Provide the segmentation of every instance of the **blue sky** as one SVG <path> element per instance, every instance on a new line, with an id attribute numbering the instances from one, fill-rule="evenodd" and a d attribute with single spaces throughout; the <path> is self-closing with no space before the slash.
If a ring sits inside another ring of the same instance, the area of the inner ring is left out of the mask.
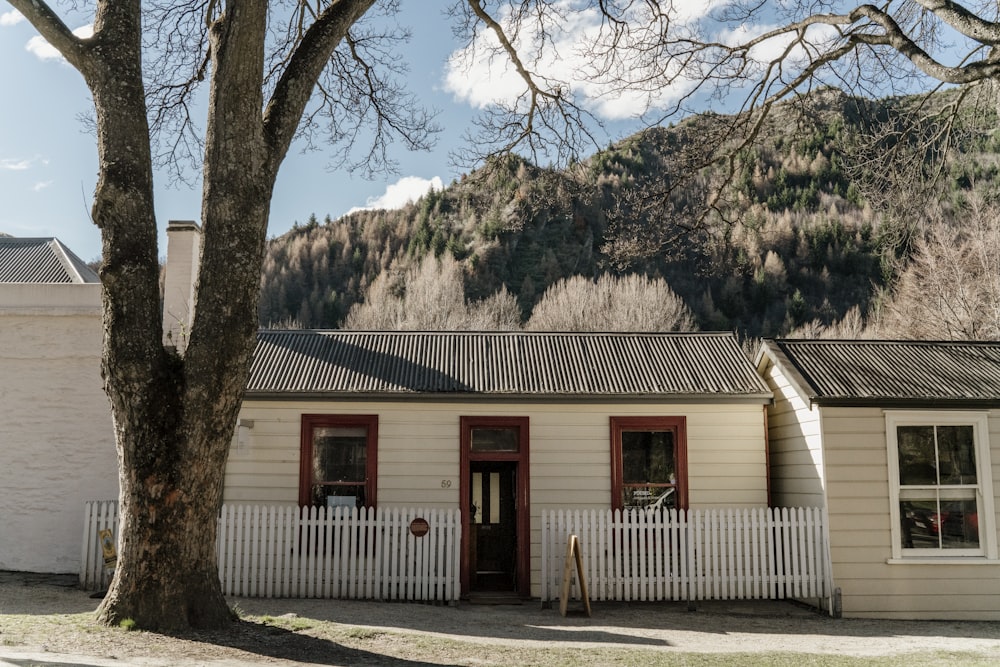
<path id="1" fill-rule="evenodd" d="M 85 260 L 96 259 L 100 252 L 99 231 L 88 219 L 97 171 L 95 141 L 78 117 L 90 109 L 89 94 L 79 74 L 57 56 L 18 13 L 0 2 L 0 88 L 7 100 L 0 108 L 0 231 L 15 236 L 56 236 Z M 446 17 L 436 9 L 451 3 L 402 0 L 399 22 L 413 30 L 411 43 L 400 46 L 411 68 L 408 84 L 426 106 L 442 111 L 437 121 L 443 128 L 434 151 L 411 153 L 398 145 L 393 152 L 400 173 L 374 181 L 327 169 L 328 156 L 321 151 L 304 154 L 294 145 L 279 174 L 272 203 L 269 234 L 277 236 L 314 213 L 321 219 L 327 214 L 335 218 L 355 207 L 374 206 L 393 208 L 422 193 L 431 182 L 439 187 L 460 175 L 449 161 L 449 153 L 460 146 L 476 112 L 498 97 L 515 95 L 520 85 L 514 73 L 492 66 L 475 51 L 459 52 Z M 654 107 L 667 103 L 678 90 L 663 89 L 650 96 L 605 96 L 591 84 L 579 82 L 575 90 L 587 100 L 586 106 L 608 123 L 609 133 L 602 140 L 618 138 L 640 127 L 631 114 L 648 103 Z M 571 56 L 573 42 L 596 27 L 594 12 L 581 0 L 557 0 L 571 9 L 562 33 L 554 35 L 564 57 L 538 66 L 543 72 L 572 82 L 581 67 Z M 171 187 L 162 173 L 157 180 L 156 210 L 161 233 L 169 219 L 197 219 L 200 211 L 200 187 Z M 692 21 L 725 1 L 679 0 L 673 4 Z M 83 15 L 64 17 L 69 28 L 85 28 L 90 17 Z M 166 251 L 161 235 L 160 255 Z M 449 61 L 463 66 L 449 67 Z"/>
<path id="2" fill-rule="evenodd" d="M 88 217 L 97 175 L 96 151 L 93 136 L 79 119 L 91 106 L 89 93 L 79 74 L 66 63 L 40 49 L 36 31 L 6 6 L 0 5 L 0 84 L 7 101 L 0 106 L 0 222 L 0 231 L 15 236 L 56 236 L 86 261 L 100 255 L 100 234 Z M 328 156 L 321 151 L 302 154 L 301 147 L 293 147 L 279 175 L 272 204 L 269 235 L 283 234 L 295 221 L 304 222 L 310 215 L 338 217 L 353 207 L 376 203 L 388 193 L 385 203 L 392 206 L 418 190 L 426 190 L 427 182 L 448 183 L 457 175 L 449 163 L 448 152 L 455 147 L 475 111 L 470 104 L 456 101 L 453 94 L 444 89 L 444 66 L 454 47 L 444 18 L 431 13 L 409 12 L 401 21 L 413 16 L 414 39 L 405 47 L 412 63 L 409 84 L 428 106 L 442 109 L 441 124 L 445 127 L 433 152 L 411 153 L 399 145 L 392 154 L 399 162 L 399 174 L 373 181 L 327 169 Z M 200 187 L 170 186 L 162 173 L 157 178 L 156 209 L 161 232 L 169 219 L 197 219 L 200 212 Z M 71 29 L 86 24 L 87 17 L 80 17 L 76 23 L 66 19 Z M 163 237 L 159 253 L 165 253 Z"/>

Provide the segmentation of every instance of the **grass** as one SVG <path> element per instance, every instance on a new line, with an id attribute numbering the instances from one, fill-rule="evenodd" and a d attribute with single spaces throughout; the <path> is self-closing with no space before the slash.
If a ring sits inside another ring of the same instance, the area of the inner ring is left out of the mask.
<path id="1" fill-rule="evenodd" d="M 301 632 L 313 628 L 317 622 L 309 619 L 296 616 L 280 617 L 265 616 L 258 617 L 245 616 L 243 620 L 253 621 L 257 621 L 264 624 L 294 632 Z"/>

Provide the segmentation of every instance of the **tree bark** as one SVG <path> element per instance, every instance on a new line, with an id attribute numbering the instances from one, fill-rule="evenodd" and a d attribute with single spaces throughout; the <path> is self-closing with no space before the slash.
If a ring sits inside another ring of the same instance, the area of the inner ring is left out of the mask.
<path id="1" fill-rule="evenodd" d="M 142 72 L 140 1 L 101 2 L 81 70 L 94 95 L 100 174 L 93 206 L 93 218 L 102 231 L 104 335 L 102 371 L 113 414 L 119 465 L 121 520 L 119 531 L 119 559 L 112 585 L 99 610 L 99 619 L 113 625 L 129 617 L 142 628 L 159 629 L 223 625 L 229 617 L 218 579 L 213 535 L 202 535 L 205 525 L 214 528 L 223 463 L 213 466 L 200 454 L 210 439 L 189 427 L 200 411 L 188 409 L 185 362 L 161 344 L 162 318 L 159 299 L 156 219 L 154 214 L 152 165 Z"/>
<path id="2" fill-rule="evenodd" d="M 211 76 L 203 171 L 202 250 L 194 320 L 184 356 L 163 346 L 152 160 L 143 73 L 142 0 L 97 0 L 92 38 L 76 38 L 44 0 L 9 0 L 87 81 L 95 104 L 99 173 L 92 214 L 102 233 L 103 265 L 101 270 L 104 329 L 102 373 L 113 416 L 120 485 L 119 557 L 114 578 L 97 615 L 110 626 L 131 618 L 139 628 L 157 630 L 224 627 L 231 619 L 219 582 L 216 549 L 217 517 L 222 498 L 226 460 L 248 374 L 257 331 L 257 302 L 271 195 L 278 169 L 291 143 L 316 83 L 335 48 L 376 0 L 339 0 L 326 4 L 296 44 L 267 104 L 263 104 L 269 3 L 265 0 L 206 3 Z"/>
<path id="3" fill-rule="evenodd" d="M 105 378 L 115 418 L 120 467 L 122 519 L 117 570 L 98 617 L 111 626 L 130 618 L 141 628 L 161 630 L 222 627 L 232 619 L 219 582 L 216 549 L 217 518 L 223 495 L 225 466 L 256 339 L 259 287 L 271 196 L 278 168 L 297 129 L 297 122 L 266 122 L 272 118 L 299 118 L 322 67 L 349 27 L 373 4 L 373 0 L 342 1 L 321 16 L 304 39 L 308 53 L 300 51 L 287 70 L 284 83 L 264 114 L 262 87 L 268 13 L 267 0 L 229 3 L 208 31 L 212 71 L 203 163 L 202 252 L 194 318 L 184 357 L 163 348 L 157 286 L 156 239 L 148 138 L 140 67 L 128 76 L 127 104 L 110 104 L 110 97 L 95 91 L 124 86 L 118 65 L 103 67 L 93 84 L 102 157 L 102 177 L 93 215 L 104 231 L 106 314 Z M 117 180 L 119 160 L 130 163 L 121 180 Z M 145 193 L 133 204 L 120 192 Z M 127 50 L 120 56 L 141 62 L 137 51 Z M 130 154 L 131 143 L 142 149 Z"/>

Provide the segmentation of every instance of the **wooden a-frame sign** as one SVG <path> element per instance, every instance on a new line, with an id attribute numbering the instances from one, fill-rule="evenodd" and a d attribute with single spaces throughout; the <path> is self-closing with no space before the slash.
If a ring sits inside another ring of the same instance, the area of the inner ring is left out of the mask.
<path id="1" fill-rule="evenodd" d="M 591 609 L 587 584 L 584 572 L 582 553 L 578 535 L 570 535 L 568 539 L 566 553 L 560 598 L 560 612 L 562 616 L 566 616 L 570 594 L 573 565 L 575 561 L 577 578 L 586 616 L 591 617 Z"/>

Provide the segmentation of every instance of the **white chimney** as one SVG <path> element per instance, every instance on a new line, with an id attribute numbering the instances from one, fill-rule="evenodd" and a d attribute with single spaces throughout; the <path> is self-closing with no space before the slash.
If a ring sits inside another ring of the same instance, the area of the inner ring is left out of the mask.
<path id="1" fill-rule="evenodd" d="M 165 345 L 175 347 L 178 352 L 183 354 L 187 344 L 194 315 L 196 288 L 200 263 L 201 247 L 201 228 L 195 221 L 168 221 L 167 233 L 168 241 L 164 286 L 163 317 L 163 336 Z"/>

